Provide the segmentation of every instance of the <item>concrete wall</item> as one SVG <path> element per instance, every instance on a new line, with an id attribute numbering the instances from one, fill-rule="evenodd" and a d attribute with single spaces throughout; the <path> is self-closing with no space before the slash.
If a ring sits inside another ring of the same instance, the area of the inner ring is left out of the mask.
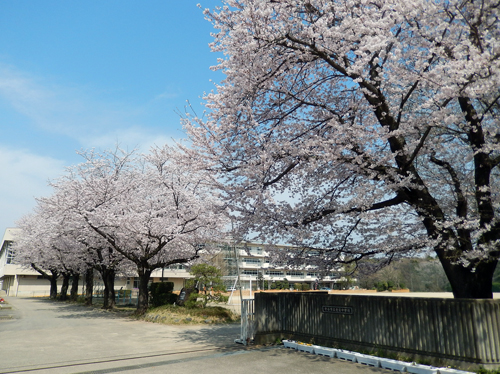
<path id="1" fill-rule="evenodd" d="M 465 368 L 480 364 L 486 367 L 500 367 L 500 300 L 473 300 L 344 295 L 330 295 L 326 293 L 255 293 L 255 312 L 256 334 L 255 339 L 257 343 L 273 342 L 278 338 L 294 338 L 302 341 L 348 349 L 391 353 L 398 352 L 409 358 L 423 358 L 440 365 L 451 364 Z"/>
<path id="2" fill-rule="evenodd" d="M 1 288 L 7 296 L 34 297 L 49 296 L 50 292 L 50 283 L 48 280 L 39 278 L 37 275 L 23 275 L 18 274 L 14 275 L 4 276 Z M 61 289 L 62 283 L 62 279 L 58 281 L 58 291 Z M 82 286 L 79 287 L 79 292 L 82 292 Z"/>

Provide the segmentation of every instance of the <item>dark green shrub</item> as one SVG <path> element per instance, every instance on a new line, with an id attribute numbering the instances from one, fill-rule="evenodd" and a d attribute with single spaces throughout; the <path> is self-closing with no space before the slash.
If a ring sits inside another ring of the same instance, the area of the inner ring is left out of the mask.
<path id="1" fill-rule="evenodd" d="M 500 368 L 496 369 L 492 369 L 490 370 L 486 369 L 482 366 L 478 369 L 477 373 L 480 374 L 500 374 Z"/>
<path id="2" fill-rule="evenodd" d="M 380 292 L 388 290 L 388 286 L 387 282 L 383 281 L 380 281 L 375 284 L 376 289 Z"/>
<path id="3" fill-rule="evenodd" d="M 176 299 L 176 295 L 172 294 L 174 286 L 174 282 L 162 282 L 158 283 L 153 283 L 150 285 L 151 301 L 151 306 L 156 307 L 163 305 L 169 304 L 173 304 Z"/>
<path id="4" fill-rule="evenodd" d="M 185 300 L 183 305 L 187 308 L 189 309 L 196 308 L 203 308 L 206 301 L 202 298 L 203 294 L 192 292 L 194 293 L 190 293 L 187 299 L 188 300 Z"/>
<path id="5" fill-rule="evenodd" d="M 500 282 L 496 282 L 492 284 L 492 291 L 495 292 L 500 292 Z"/>

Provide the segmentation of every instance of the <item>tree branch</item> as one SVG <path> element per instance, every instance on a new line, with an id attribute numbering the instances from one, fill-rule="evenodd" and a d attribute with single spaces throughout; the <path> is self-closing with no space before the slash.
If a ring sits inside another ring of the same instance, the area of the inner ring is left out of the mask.
<path id="1" fill-rule="evenodd" d="M 393 198 L 382 202 L 376 203 L 366 208 L 353 208 L 345 211 L 341 211 L 330 209 L 326 209 L 311 216 L 301 221 L 300 223 L 296 223 L 292 225 L 293 227 L 304 226 L 314 222 L 316 222 L 331 214 L 342 213 L 344 214 L 377 210 L 389 207 L 398 205 L 405 202 L 405 199 L 402 194 L 398 194 Z"/>

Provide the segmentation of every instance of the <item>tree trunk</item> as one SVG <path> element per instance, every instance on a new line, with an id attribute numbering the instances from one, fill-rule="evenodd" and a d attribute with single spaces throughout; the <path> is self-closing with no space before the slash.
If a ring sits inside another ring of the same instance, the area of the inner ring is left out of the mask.
<path id="1" fill-rule="evenodd" d="M 103 304 L 103 309 L 113 309 L 115 306 L 115 293 L 114 289 L 115 271 L 114 269 L 111 269 L 103 265 L 100 269 L 101 276 L 103 280 L 104 285 Z"/>
<path id="2" fill-rule="evenodd" d="M 115 307 L 116 303 L 116 298 L 114 286 L 115 280 L 115 271 L 114 269 L 110 269 L 107 274 L 106 281 L 104 282 L 108 285 L 109 299 L 109 303 L 108 307 L 109 309 L 113 309 Z"/>
<path id="3" fill-rule="evenodd" d="M 149 299 L 149 294 L 148 285 L 152 271 L 153 270 L 147 269 L 138 269 L 139 277 L 139 290 L 138 303 L 136 313 L 139 314 L 144 314 L 147 312 L 149 304 L 148 305 Z"/>
<path id="4" fill-rule="evenodd" d="M 68 299 L 68 297 L 67 295 L 69 286 L 70 274 L 68 273 L 63 273 L 63 281 L 60 293 L 59 299 L 62 301 L 64 301 Z"/>
<path id="5" fill-rule="evenodd" d="M 94 277 L 93 272 L 93 268 L 90 268 L 86 271 L 85 276 L 85 305 L 89 305 L 88 306 L 92 305 L 93 285 L 93 279 Z"/>
<path id="6" fill-rule="evenodd" d="M 104 274 L 104 277 L 101 272 L 101 275 L 103 279 L 104 288 L 103 293 L 103 305 L 102 309 L 108 309 L 109 307 L 109 291 L 108 286 L 106 282 L 106 278 Z"/>
<path id="7" fill-rule="evenodd" d="M 73 301 L 77 301 L 78 297 L 78 291 L 79 281 L 80 275 L 76 273 L 73 273 L 72 278 L 72 284 L 70 294 L 70 300 Z"/>
<path id="8" fill-rule="evenodd" d="M 479 262 L 473 271 L 470 267 L 467 268 L 459 264 L 453 264 L 450 260 L 440 259 L 451 286 L 454 297 L 462 299 L 466 298 L 475 299 L 493 299 L 493 293 L 492 285 L 493 281 L 493 275 L 498 262 L 498 260 L 492 260 L 488 261 L 484 260 Z"/>
<path id="9" fill-rule="evenodd" d="M 50 299 L 56 299 L 57 297 L 57 280 L 59 276 L 59 273 L 55 270 L 50 270 L 51 274 L 50 275 L 46 272 L 33 263 L 31 265 L 32 268 L 41 274 L 43 278 L 49 280 L 50 282 Z"/>
<path id="10" fill-rule="evenodd" d="M 53 300 L 57 299 L 57 276 L 52 275 L 49 279 L 50 283 L 50 299 L 54 299 Z"/>

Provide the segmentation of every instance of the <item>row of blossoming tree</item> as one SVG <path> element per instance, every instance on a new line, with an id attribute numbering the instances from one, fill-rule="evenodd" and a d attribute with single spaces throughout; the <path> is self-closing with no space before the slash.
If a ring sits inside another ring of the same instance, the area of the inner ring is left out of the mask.
<path id="1" fill-rule="evenodd" d="M 422 250 L 433 250 L 444 268 L 456 298 L 492 298 L 492 276 L 500 256 L 500 103 L 500 5 L 496 0 L 226 0 L 223 7 L 205 13 L 216 29 L 211 50 L 224 53 L 217 66 L 226 76 L 215 92 L 206 95 L 207 117 L 186 116 L 185 127 L 194 147 L 185 150 L 211 167 L 243 233 L 259 234 L 262 240 L 293 243 L 303 250 L 281 256 L 296 263 L 319 254 L 326 265 L 341 262 L 357 263 L 371 256 L 383 261 Z"/>
<path id="2" fill-rule="evenodd" d="M 183 148 L 186 159 L 210 172 L 199 178 L 194 169 L 188 176 L 178 163 L 171 163 L 168 151 L 156 150 L 150 156 L 131 160 L 131 156 L 85 154 L 87 162 L 71 170 L 65 178 L 54 184 L 55 196 L 40 200 L 39 210 L 23 224 L 30 246 L 48 251 L 31 254 L 62 269 L 63 258 L 75 255 L 74 264 L 98 264 L 93 267 L 109 271 L 134 264 L 141 278 L 140 308 L 147 306 L 146 281 L 154 268 L 186 261 L 198 256 L 199 245 L 220 227 L 220 217 L 211 213 L 217 204 L 206 191 L 208 184 L 220 191 L 224 206 L 231 213 L 240 237 L 249 236 L 270 243 L 290 243 L 301 250 L 276 252 L 276 261 L 297 266 L 307 261 L 327 271 L 337 263 L 362 264 L 365 259 L 374 258 L 383 263 L 397 257 L 433 250 L 443 266 L 456 298 L 492 298 L 492 276 L 500 256 L 500 21 L 498 0 L 225 0 L 223 7 L 204 13 L 218 31 L 214 34 L 213 51 L 225 53 L 215 68 L 221 70 L 227 78 L 205 97 L 208 111 L 202 119 L 188 114 L 183 123 L 191 144 Z M 42 227 L 55 220 L 51 229 Z"/>
<path id="3" fill-rule="evenodd" d="M 59 179 L 51 182 L 54 192 L 51 196 L 38 199 L 34 212 L 19 222 L 22 233 L 15 241 L 16 262 L 32 267 L 51 280 L 51 297 L 56 296 L 56 278 L 63 276 L 63 293 L 67 291 L 69 277 L 73 276 L 78 285 L 78 274 L 86 274 L 88 283 L 92 281 L 92 271 L 97 270 L 101 275 L 104 285 L 104 308 L 113 308 L 115 299 L 114 282 L 116 273 L 135 272 L 139 277 L 139 292 L 137 312 L 142 313 L 148 309 L 148 283 L 153 270 L 175 264 L 187 263 L 199 257 L 201 250 L 209 250 L 206 244 L 217 240 L 224 228 L 224 215 L 220 214 L 219 204 L 208 184 L 206 175 L 193 169 L 187 170 L 178 160 L 178 153 L 171 147 L 152 149 L 151 154 L 143 155 L 118 150 L 99 153 L 92 151 L 82 153 L 85 162 L 68 169 L 66 174 Z"/>

